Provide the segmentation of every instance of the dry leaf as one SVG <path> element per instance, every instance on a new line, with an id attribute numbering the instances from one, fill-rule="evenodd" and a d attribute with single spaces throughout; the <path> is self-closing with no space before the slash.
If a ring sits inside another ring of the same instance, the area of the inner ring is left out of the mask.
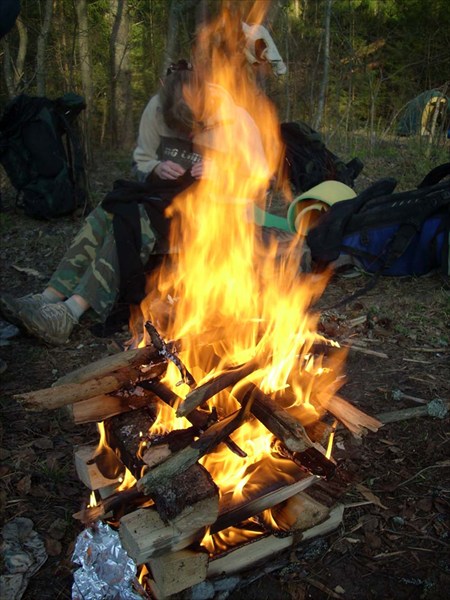
<path id="1" fill-rule="evenodd" d="M 16 485 L 16 488 L 18 492 L 25 495 L 29 493 L 31 488 L 31 477 L 30 475 L 26 475 L 21 479 L 19 481 Z"/>
<path id="2" fill-rule="evenodd" d="M 387 510 L 387 507 L 383 505 L 378 497 L 366 487 L 360 484 L 356 484 L 356 488 L 359 492 L 365 499 L 382 508 L 386 510 Z"/>

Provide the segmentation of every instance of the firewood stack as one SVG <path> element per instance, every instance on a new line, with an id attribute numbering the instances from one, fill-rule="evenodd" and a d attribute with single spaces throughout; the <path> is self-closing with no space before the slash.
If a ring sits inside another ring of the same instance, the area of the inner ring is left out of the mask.
<path id="1" fill-rule="evenodd" d="M 107 443 L 100 449 L 87 446 L 75 448 L 75 466 L 79 479 L 96 494 L 98 504 L 74 516 L 87 524 L 101 518 L 117 526 L 123 547 L 137 565 L 146 565 L 151 593 L 157 598 L 166 598 L 206 580 L 237 573 L 265 560 L 301 541 L 334 530 L 342 520 L 343 508 L 338 501 L 350 482 L 323 451 L 333 427 L 323 420 L 306 425 L 253 383 L 243 379 L 255 369 L 253 362 L 223 371 L 199 387 L 191 381 L 191 391 L 181 403 L 177 394 L 162 381 L 169 361 L 176 357 L 179 344 L 173 343 L 162 348 L 153 336 L 152 345 L 107 357 L 60 379 L 50 388 L 17 395 L 28 410 L 63 409 L 75 425 L 103 421 Z M 269 457 L 253 467 L 255 473 L 264 472 L 266 480 L 236 501 L 235 494 L 221 493 L 212 476 L 199 461 L 222 445 L 239 457 L 246 455 L 230 436 L 246 421 L 258 419 L 273 435 L 273 453 L 278 465 L 274 469 Z M 336 409 L 328 409 L 356 435 L 379 429 L 380 423 L 339 398 Z M 145 433 L 154 421 L 161 402 L 189 420 L 191 427 L 157 436 Z M 207 401 L 223 389 L 230 389 L 239 381 L 244 382 L 232 391 L 241 409 L 220 418 Z M 125 473 L 132 475 L 131 486 L 122 490 Z M 180 373 L 188 379 L 190 374 L 176 358 Z"/>

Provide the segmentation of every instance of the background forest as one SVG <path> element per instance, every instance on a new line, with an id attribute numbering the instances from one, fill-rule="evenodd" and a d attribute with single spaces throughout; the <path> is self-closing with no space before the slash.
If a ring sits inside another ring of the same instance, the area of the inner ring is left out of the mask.
<path id="1" fill-rule="evenodd" d="M 395 133 L 397 121 L 407 102 L 426 90 L 437 89 L 447 95 L 450 82 L 450 15 L 447 0 L 278 0 L 271 2 L 257 0 L 256 4 L 269 4 L 266 23 L 288 68 L 287 74 L 279 79 L 269 75 L 265 79 L 266 91 L 277 107 L 281 121 L 301 119 L 327 134 L 361 132 L 370 139 Z M 11 98 L 21 93 L 55 98 L 69 91 L 78 93 L 86 99 L 87 108 L 82 117 L 88 157 L 92 159 L 92 149 L 113 148 L 130 151 L 135 141 L 140 115 L 148 99 L 158 87 L 159 79 L 169 61 L 189 56 L 197 25 L 221 8 L 221 0 L 22 0 L 20 16 L 15 27 L 2 41 L 1 52 L 3 75 L 0 81 L 0 99 L 2 107 Z M 246 13 L 254 3 L 246 0 L 230 0 L 228 4 Z"/>

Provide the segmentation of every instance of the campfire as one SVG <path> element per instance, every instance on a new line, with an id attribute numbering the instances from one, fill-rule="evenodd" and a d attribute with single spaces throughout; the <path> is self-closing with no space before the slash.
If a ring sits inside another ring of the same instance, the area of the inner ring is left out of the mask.
<path id="1" fill-rule="evenodd" d="M 213 146 L 223 149 L 220 153 L 205 152 L 205 177 L 176 198 L 172 206 L 171 246 L 178 251 L 148 280 L 148 296 L 132 319 L 133 342 L 128 350 L 62 377 L 53 388 L 21 395 L 29 409 L 66 407 L 75 424 L 99 421 L 100 446 L 76 448 L 75 463 L 78 476 L 93 493 L 91 504 L 76 517 L 88 525 L 100 519 L 117 529 L 123 547 L 141 570 L 154 596 L 161 599 L 208 579 L 237 572 L 274 555 L 298 542 L 338 527 L 343 514 L 338 499 L 348 482 L 333 461 L 332 444 L 335 427 L 344 425 L 357 437 L 369 430 L 376 431 L 380 423 L 345 401 L 338 393 L 344 379 L 345 351 L 316 332 L 319 316 L 311 307 L 327 285 L 327 276 L 300 273 L 301 237 L 293 239 L 289 251 L 280 256 L 276 239 L 263 240 L 252 218 L 254 206 L 265 207 L 273 173 L 277 173 L 282 153 L 278 122 L 272 105 L 247 75 L 234 14 L 225 12 L 199 35 L 197 56 L 204 80 L 210 82 L 204 104 L 197 98 L 187 98 L 200 122 L 206 113 L 215 113 L 218 125 L 206 131 L 207 136 L 221 136 Z M 241 119 L 237 106 L 246 109 L 253 119 Z M 256 127 L 262 135 L 255 143 Z"/>

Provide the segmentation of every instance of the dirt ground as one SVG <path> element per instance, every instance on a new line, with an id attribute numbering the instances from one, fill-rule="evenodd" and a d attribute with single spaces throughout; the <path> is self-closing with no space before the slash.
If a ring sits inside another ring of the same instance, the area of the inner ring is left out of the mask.
<path id="1" fill-rule="evenodd" d="M 379 431 L 358 440 L 342 430 L 337 437 L 336 458 L 355 473 L 355 483 L 341 500 L 346 506 L 342 525 L 334 533 L 296 546 L 295 551 L 281 558 L 278 569 L 231 594 L 231 598 L 286 600 L 341 598 L 348 600 L 373 599 L 444 599 L 450 588 L 450 430 L 448 414 L 442 418 L 435 416 L 418 416 L 384 425 Z M 45 543 L 48 559 L 29 581 L 24 600 L 66 599 L 71 598 L 73 545 L 82 526 L 71 516 L 87 504 L 88 492 L 74 474 L 73 447 L 78 444 L 97 443 L 96 425 L 74 427 L 61 412 L 29 413 L 15 400 L 13 395 L 50 386 L 59 377 L 110 353 L 127 337 L 126 327 L 112 333 L 92 329 L 87 322 L 76 330 L 69 344 L 59 348 L 45 346 L 22 334 L 1 341 L 0 356 L 8 365 L 1 375 L 0 492 L 1 510 L 5 523 L 18 516 L 29 517 Z M 435 399 L 450 401 L 450 289 L 437 273 L 423 278 L 382 279 L 373 290 L 341 309 L 322 313 L 321 327 L 324 334 L 343 343 L 353 345 L 346 364 L 347 378 L 340 394 L 370 415 L 422 407 Z M 82 221 L 78 216 L 47 222 L 32 220 L 14 210 L 14 198 L 4 193 L 4 211 L 1 215 L 0 290 L 19 295 L 41 290 Z M 324 308 L 367 283 L 367 275 L 354 278 L 334 277 L 320 302 Z M 99 180 L 93 183 L 99 198 L 106 191 Z"/>

